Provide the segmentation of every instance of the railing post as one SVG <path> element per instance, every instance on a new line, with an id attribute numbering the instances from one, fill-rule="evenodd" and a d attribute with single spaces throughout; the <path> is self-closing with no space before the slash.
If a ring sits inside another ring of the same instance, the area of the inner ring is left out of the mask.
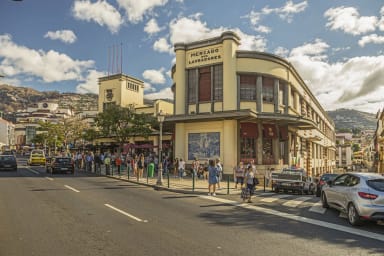
<path id="1" fill-rule="evenodd" d="M 192 175 L 192 190 L 194 193 L 195 189 L 195 174 L 193 170 Z"/>
<path id="2" fill-rule="evenodd" d="M 169 189 L 170 185 L 170 182 L 169 171 L 167 174 L 167 186 Z"/>
<path id="3" fill-rule="evenodd" d="M 228 175 L 227 180 L 227 195 L 229 195 L 230 189 L 230 175 Z"/>

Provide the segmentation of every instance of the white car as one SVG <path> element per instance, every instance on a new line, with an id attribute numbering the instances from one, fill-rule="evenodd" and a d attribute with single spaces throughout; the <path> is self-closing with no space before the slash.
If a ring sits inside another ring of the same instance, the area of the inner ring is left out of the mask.
<path id="1" fill-rule="evenodd" d="M 381 174 L 375 173 L 354 173 L 352 172 L 343 174 L 330 181 L 322 188 L 321 197 L 322 204 L 324 208 L 334 208 L 347 214 L 349 223 L 354 226 L 362 224 L 362 220 L 371 220 L 375 221 L 384 220 L 384 178 Z"/>

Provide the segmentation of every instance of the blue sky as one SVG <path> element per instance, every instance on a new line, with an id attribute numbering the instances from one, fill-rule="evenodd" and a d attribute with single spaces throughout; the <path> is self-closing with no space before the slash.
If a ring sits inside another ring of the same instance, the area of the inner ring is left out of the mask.
<path id="1" fill-rule="evenodd" d="M 350 108 L 373 113 L 384 107 L 384 2 L 380 0 L 355 1 L 351 0 L 294 0 L 290 1 L 210 0 L 77 0 L 73 1 L 31 0 L 16 1 L 0 0 L 0 75 L 4 76 L 0 82 L 16 86 L 30 87 L 41 91 L 54 90 L 65 92 L 98 92 L 97 78 L 117 70 L 117 63 L 112 67 L 112 52 L 118 48 L 122 49 L 122 72 L 145 81 L 145 98 L 172 98 L 170 71 L 175 59 L 172 45 L 177 42 L 189 42 L 216 36 L 227 30 L 235 31 L 242 39 L 240 48 L 244 50 L 261 51 L 276 54 L 291 62 L 325 109 Z"/>

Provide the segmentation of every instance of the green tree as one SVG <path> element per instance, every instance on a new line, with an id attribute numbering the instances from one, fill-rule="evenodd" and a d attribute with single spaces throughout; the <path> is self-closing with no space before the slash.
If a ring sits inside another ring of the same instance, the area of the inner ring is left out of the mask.
<path id="1" fill-rule="evenodd" d="M 353 152 L 357 152 L 360 151 L 360 145 L 358 144 L 353 144 L 352 146 L 352 150 Z"/>
<path id="2" fill-rule="evenodd" d="M 148 138 L 152 132 L 152 128 L 156 122 L 155 118 L 151 115 L 140 113 L 140 114 L 135 112 L 134 108 L 126 108 L 115 105 L 111 105 L 103 112 L 98 114 L 95 120 L 96 124 L 99 129 L 100 135 L 109 137 L 113 137 L 121 145 L 129 141 L 130 138 L 137 137 L 141 137 Z"/>

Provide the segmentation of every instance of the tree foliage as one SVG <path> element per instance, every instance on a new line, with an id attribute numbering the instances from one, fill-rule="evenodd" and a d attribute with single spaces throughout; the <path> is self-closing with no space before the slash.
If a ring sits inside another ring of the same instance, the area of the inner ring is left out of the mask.
<path id="1" fill-rule="evenodd" d="M 110 137 L 114 137 L 118 143 L 122 144 L 123 143 L 128 142 L 130 138 L 137 137 L 141 137 L 148 138 L 152 131 L 151 129 L 156 122 L 155 118 L 153 116 L 141 113 L 136 113 L 133 108 L 126 108 L 115 105 L 111 105 L 103 112 L 98 114 L 95 120 L 96 124 L 99 129 L 100 135 Z"/>

